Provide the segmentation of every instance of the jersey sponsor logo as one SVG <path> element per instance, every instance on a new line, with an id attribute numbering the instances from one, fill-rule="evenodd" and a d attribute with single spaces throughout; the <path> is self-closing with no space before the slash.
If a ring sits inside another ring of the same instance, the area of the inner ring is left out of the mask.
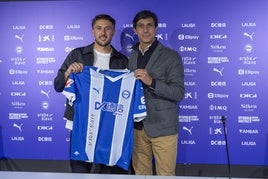
<path id="1" fill-rule="evenodd" d="M 96 110 L 100 110 L 104 111 L 111 112 L 115 115 L 118 114 L 122 114 L 124 110 L 124 105 L 111 102 L 110 102 L 105 101 L 101 103 L 99 102 L 95 102 L 95 108 Z"/>

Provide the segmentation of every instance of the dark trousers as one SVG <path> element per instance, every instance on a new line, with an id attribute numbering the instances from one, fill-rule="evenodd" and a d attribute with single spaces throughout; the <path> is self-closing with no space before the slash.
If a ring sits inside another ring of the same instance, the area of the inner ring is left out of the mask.
<path id="1" fill-rule="evenodd" d="M 92 163 L 85 162 L 73 160 L 70 160 L 71 167 L 72 171 L 72 173 L 91 173 L 92 165 Z"/>
<path id="2" fill-rule="evenodd" d="M 72 160 L 70 161 L 71 165 L 72 173 L 94 173 L 111 174 L 128 174 L 129 172 L 117 166 L 108 166 L 100 164 L 98 169 L 94 172 L 92 170 L 93 164 L 91 163 L 80 161 Z"/>

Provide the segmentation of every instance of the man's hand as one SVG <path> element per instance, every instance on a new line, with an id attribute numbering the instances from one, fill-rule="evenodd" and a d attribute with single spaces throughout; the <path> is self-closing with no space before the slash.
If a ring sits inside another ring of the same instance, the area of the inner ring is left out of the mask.
<path id="1" fill-rule="evenodd" d="M 70 65 L 65 73 L 65 80 L 66 82 L 68 78 L 71 73 L 77 73 L 82 72 L 83 68 L 83 64 L 78 62 L 75 62 Z"/>
<path id="2" fill-rule="evenodd" d="M 152 83 L 152 78 L 147 72 L 147 70 L 143 69 L 136 69 L 134 72 L 134 76 L 138 79 L 140 79 L 145 85 L 150 86 Z"/>

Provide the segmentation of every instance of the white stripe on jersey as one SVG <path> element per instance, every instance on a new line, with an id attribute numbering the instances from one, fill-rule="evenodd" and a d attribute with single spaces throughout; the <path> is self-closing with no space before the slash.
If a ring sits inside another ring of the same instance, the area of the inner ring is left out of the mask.
<path id="1" fill-rule="evenodd" d="M 86 140 L 86 152 L 89 159 L 89 161 L 93 161 L 94 159 L 95 150 L 98 133 L 99 125 L 101 117 L 101 110 L 94 110 L 95 108 L 95 101 L 102 101 L 103 92 L 104 78 L 95 72 L 94 70 L 90 69 L 90 73 L 91 83 L 95 85 L 90 85 L 89 95 L 89 99 L 88 118 L 87 137 Z M 98 93 L 98 95 L 95 94 Z"/>
<path id="2" fill-rule="evenodd" d="M 112 151 L 116 151 L 114 153 L 110 155 L 110 165 L 114 165 L 121 155 L 122 153 L 123 146 L 123 142 L 124 136 L 121 134 L 125 134 L 127 122 L 128 121 L 124 119 L 128 119 L 128 112 L 131 105 L 131 100 L 126 100 L 126 98 L 123 97 L 119 98 L 118 104 L 123 104 L 125 108 L 124 109 L 125 112 L 121 115 L 117 115 L 114 126 L 114 131 L 111 149 Z M 134 87 L 135 81 L 129 79 L 130 75 L 129 73 L 128 75 L 123 78 L 120 89 L 120 94 L 130 95 L 131 96 L 127 96 L 126 95 L 127 99 L 132 99 L 133 92 L 130 93 L 128 92 L 133 91 Z"/>

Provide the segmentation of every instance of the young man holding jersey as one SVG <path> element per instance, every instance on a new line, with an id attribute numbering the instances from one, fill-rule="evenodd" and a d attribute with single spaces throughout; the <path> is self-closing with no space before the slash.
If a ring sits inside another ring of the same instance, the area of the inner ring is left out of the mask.
<path id="1" fill-rule="evenodd" d="M 126 69 L 128 65 L 128 61 L 126 57 L 122 54 L 117 51 L 111 44 L 111 40 L 115 33 L 115 20 L 110 16 L 106 14 L 99 14 L 94 17 L 92 21 L 92 33 L 95 39 L 93 43 L 87 46 L 74 49 L 68 55 L 58 71 L 57 75 L 54 80 L 54 87 L 57 92 L 62 92 L 68 79 L 68 78 L 71 73 L 80 73 L 83 69 L 84 66 L 94 66 L 103 69 Z M 92 163 L 81 161 L 75 160 L 71 160 L 71 164 L 72 172 L 77 173 L 90 173 L 92 169 Z M 127 174 L 129 172 L 119 167 L 115 166 L 107 166 L 101 164 L 99 173 Z M 72 122 L 74 115 L 74 111 L 73 107 L 66 103 L 66 107 L 64 116 L 67 120 L 66 124 L 66 128 L 72 129 Z"/>

